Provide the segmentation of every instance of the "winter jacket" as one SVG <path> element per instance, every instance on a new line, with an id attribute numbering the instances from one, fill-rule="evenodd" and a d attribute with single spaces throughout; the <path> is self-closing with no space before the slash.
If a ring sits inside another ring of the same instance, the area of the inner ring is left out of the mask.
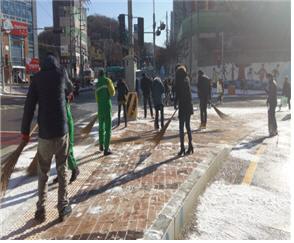
<path id="1" fill-rule="evenodd" d="M 156 77 L 152 83 L 152 95 L 154 106 L 164 105 L 163 104 L 164 94 L 165 90 L 160 78 L 158 77 Z"/>
<path id="2" fill-rule="evenodd" d="M 120 102 L 126 102 L 126 95 L 128 94 L 129 90 L 125 82 L 122 82 L 120 79 L 117 84 L 117 100 Z"/>
<path id="3" fill-rule="evenodd" d="M 269 82 L 269 86 L 268 95 L 267 102 L 269 105 L 274 107 L 277 106 L 277 87 L 276 80 L 275 82 L 274 80 Z"/>
<path id="4" fill-rule="evenodd" d="M 179 117 L 185 117 L 189 115 L 193 114 L 193 110 L 192 97 L 190 85 L 190 80 L 186 73 L 184 69 L 180 68 L 178 68 L 176 72 L 175 85 L 175 107 L 178 103 L 179 113 Z"/>
<path id="5" fill-rule="evenodd" d="M 148 78 L 147 77 L 143 77 L 141 80 L 141 89 L 144 97 L 145 96 L 149 96 L 151 92 L 152 81 Z"/>
<path id="6" fill-rule="evenodd" d="M 197 85 L 198 93 L 198 97 L 201 99 L 210 99 L 211 97 L 211 86 L 210 79 L 205 75 L 201 75 L 203 76 L 199 76 Z"/>
<path id="7" fill-rule="evenodd" d="M 65 89 L 66 91 L 64 72 L 59 66 L 55 57 L 51 55 L 49 55 L 42 64 L 41 71 L 36 74 L 32 79 L 32 81 L 28 91 L 25 103 L 21 129 L 22 134 L 29 134 L 31 122 L 33 118 L 36 106 L 38 103 L 38 115 L 39 137 L 45 139 L 50 139 L 64 136 L 68 131 L 66 112 L 66 102 Z"/>

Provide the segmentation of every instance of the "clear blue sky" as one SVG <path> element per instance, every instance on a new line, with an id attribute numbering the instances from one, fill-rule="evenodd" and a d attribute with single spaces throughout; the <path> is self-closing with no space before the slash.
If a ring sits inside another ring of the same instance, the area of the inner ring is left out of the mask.
<path id="1" fill-rule="evenodd" d="M 91 0 L 89 6 L 88 15 L 95 14 L 105 15 L 106 16 L 117 19 L 118 15 L 122 13 L 127 13 L 127 0 Z M 144 17 L 144 23 L 145 31 L 152 31 L 153 11 L 153 7 L 152 0 L 133 0 L 133 15 L 137 17 Z M 52 0 L 37 0 L 37 17 L 38 27 L 51 26 L 53 25 Z M 155 8 L 156 22 L 158 26 L 160 21 L 165 22 L 167 10 L 170 18 L 170 11 L 172 11 L 172 0 L 155 0 Z M 158 37 L 156 37 L 156 45 L 164 46 L 164 44 L 166 37 L 166 32 L 162 31 L 161 35 Z M 145 34 L 145 42 L 152 42 L 152 34 Z M 170 21 L 169 24 L 170 27 Z"/>

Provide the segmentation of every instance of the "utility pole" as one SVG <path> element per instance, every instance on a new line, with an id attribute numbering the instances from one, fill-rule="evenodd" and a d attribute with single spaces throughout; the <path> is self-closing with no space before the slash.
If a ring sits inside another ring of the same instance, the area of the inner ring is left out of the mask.
<path id="1" fill-rule="evenodd" d="M 191 35 L 190 42 L 190 58 L 189 62 L 190 66 L 190 75 L 192 78 L 192 68 L 193 52 L 193 35 L 192 28 L 193 30 L 192 25 L 192 7 L 190 10 L 190 31 Z"/>
<path id="2" fill-rule="evenodd" d="M 69 62 L 70 68 L 70 77 L 72 78 L 76 75 L 73 75 L 72 68 L 73 64 L 72 66 L 72 60 L 73 56 L 72 55 L 73 51 L 72 44 L 72 18 L 74 15 L 72 9 L 72 1 L 70 1 L 69 11 L 70 29 L 69 33 L 70 49 L 69 47 L 70 58 Z"/>
<path id="3" fill-rule="evenodd" d="M 80 30 L 80 42 L 79 40 L 80 48 L 80 75 L 82 87 L 84 85 L 83 70 L 83 62 L 82 45 L 82 0 L 80 0 L 79 3 L 80 4 L 79 9 L 79 14 Z"/>
<path id="4" fill-rule="evenodd" d="M 155 16 L 155 0 L 153 0 L 153 66 L 154 72 L 156 72 L 156 68 L 155 55 L 155 31 L 156 27 Z"/>
<path id="5" fill-rule="evenodd" d="M 167 46 L 169 41 L 168 38 L 168 30 L 169 32 L 168 27 L 168 13 L 166 10 L 166 44 Z"/>

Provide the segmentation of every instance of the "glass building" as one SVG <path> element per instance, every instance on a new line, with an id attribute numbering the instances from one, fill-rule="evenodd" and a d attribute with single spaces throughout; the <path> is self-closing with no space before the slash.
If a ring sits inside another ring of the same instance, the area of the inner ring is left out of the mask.
<path id="1" fill-rule="evenodd" d="M 29 51 L 28 56 L 29 58 L 38 57 L 37 29 L 36 12 L 36 1 L 32 0 L 1 0 L 1 7 L 2 19 L 9 19 L 13 21 L 25 23 L 27 24 L 28 32 L 28 47 Z M 17 41 L 12 41 L 11 51 L 12 59 L 16 60 L 16 57 L 21 57 L 21 51 L 19 45 L 13 45 L 13 43 L 19 43 L 20 37 L 18 36 L 12 36 L 11 38 Z"/>

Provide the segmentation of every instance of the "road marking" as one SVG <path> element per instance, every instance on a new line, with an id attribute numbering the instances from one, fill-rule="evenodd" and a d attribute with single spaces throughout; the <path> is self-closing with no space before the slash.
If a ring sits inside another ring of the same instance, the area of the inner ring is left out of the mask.
<path id="1" fill-rule="evenodd" d="M 265 152 L 266 146 L 262 144 L 258 149 L 256 152 L 256 156 L 257 156 L 256 160 L 252 160 L 249 165 L 247 169 L 244 177 L 243 180 L 242 184 L 246 184 L 250 185 L 252 181 L 253 177 L 257 167 L 257 164 L 259 160 L 261 154 Z"/>

